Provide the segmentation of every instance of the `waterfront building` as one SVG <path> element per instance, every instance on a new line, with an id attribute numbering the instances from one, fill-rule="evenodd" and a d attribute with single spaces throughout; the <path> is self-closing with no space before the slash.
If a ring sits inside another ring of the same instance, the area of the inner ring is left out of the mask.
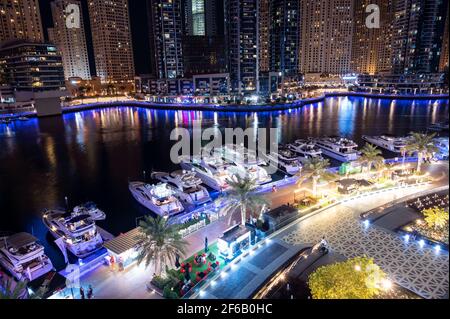
<path id="1" fill-rule="evenodd" d="M 154 42 L 150 44 L 154 46 L 156 62 L 155 63 L 156 74 L 159 79 L 172 79 L 184 77 L 182 38 L 183 33 L 181 11 L 181 0 L 149 0 L 149 20 L 151 21 L 150 32 L 154 34 L 150 39 Z"/>
<path id="2" fill-rule="evenodd" d="M 44 40 L 38 0 L 0 0 L 0 43 L 4 41 L 18 39 L 22 39 L 34 42 L 40 42 Z"/>
<path id="3" fill-rule="evenodd" d="M 133 83 L 134 77 L 134 67 L 128 6 L 128 0 L 116 0 L 112 1 L 94 0 L 89 0 L 88 4 L 94 52 L 94 57 L 97 76 L 101 78 L 102 82 L 107 83 L 120 84 Z"/>
<path id="4" fill-rule="evenodd" d="M 212 96 L 229 94 L 229 88 L 230 86 L 229 81 L 230 81 L 228 73 L 218 73 L 214 74 L 193 75 L 193 90 L 196 94 Z"/>
<path id="5" fill-rule="evenodd" d="M 259 36 L 258 41 L 259 53 L 259 72 L 270 72 L 270 32 L 269 28 L 271 24 L 270 21 L 270 0 L 260 0 L 259 5 L 259 12 L 258 10 L 259 18 Z"/>
<path id="6" fill-rule="evenodd" d="M 205 36 L 183 36 L 183 55 L 184 75 L 187 77 L 200 74 L 222 73 L 226 72 L 226 60 L 224 40 L 223 37 L 213 36 L 215 37 Z"/>
<path id="7" fill-rule="evenodd" d="M 0 60 L 1 68 L 6 74 L 7 81 L 16 91 L 25 91 L 34 92 L 52 90 L 65 90 L 64 74 L 61 57 L 58 53 L 56 48 L 53 44 L 43 43 L 35 43 L 22 40 L 18 40 L 5 43 L 0 47 Z"/>
<path id="8" fill-rule="evenodd" d="M 419 73 L 438 72 L 441 57 L 445 23 L 447 12 L 448 0 L 396 0 L 393 46 L 393 70 L 395 74 L 408 73 Z"/>
<path id="9" fill-rule="evenodd" d="M 353 0 L 300 0 L 300 25 L 301 29 L 300 40 L 300 71 L 303 73 L 317 73 L 346 74 L 351 70 L 350 65 L 352 40 L 353 26 Z"/>
<path id="10" fill-rule="evenodd" d="M 284 77 L 296 77 L 299 72 L 299 45 L 300 39 L 299 35 L 300 27 L 300 23 L 299 0 L 271 0 L 270 5 L 270 71 L 275 72 L 281 72 Z"/>
<path id="11" fill-rule="evenodd" d="M 230 82 L 233 93 L 258 93 L 259 89 L 259 47 L 258 49 L 259 37 L 258 8 L 259 0 L 225 0 L 225 27 L 228 62 L 228 70 L 230 74 Z"/>
<path id="12" fill-rule="evenodd" d="M 83 79 L 90 79 L 90 72 L 88 58 L 88 54 L 86 42 L 83 15 L 80 13 L 80 22 L 79 27 L 67 28 L 66 20 L 67 16 L 66 9 L 69 4 L 76 4 L 81 10 L 81 2 L 77 0 L 57 0 L 51 3 L 51 7 L 53 20 L 53 28 L 48 28 L 49 40 L 55 44 L 62 57 L 64 72 L 66 79 L 73 77 L 79 77 Z"/>
<path id="13" fill-rule="evenodd" d="M 443 72 L 447 70 L 448 72 L 449 62 L 449 6 L 447 6 L 447 12 L 445 25 L 444 32 L 442 47 L 441 52 L 439 67 L 439 72 Z"/>
<path id="14" fill-rule="evenodd" d="M 374 74 L 380 72 L 390 72 L 392 68 L 392 48 L 393 26 L 395 14 L 394 13 L 394 0 L 355 0 L 354 7 L 354 14 L 353 37 L 351 67 L 352 71 L 358 73 L 363 73 Z M 377 5 L 379 9 L 379 27 L 367 27 L 366 20 L 370 13 L 365 10 L 371 5 Z"/>

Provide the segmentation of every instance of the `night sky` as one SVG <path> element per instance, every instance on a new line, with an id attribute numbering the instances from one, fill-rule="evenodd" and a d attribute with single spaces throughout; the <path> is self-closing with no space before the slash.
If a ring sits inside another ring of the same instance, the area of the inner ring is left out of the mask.
<path id="1" fill-rule="evenodd" d="M 135 69 L 136 74 L 146 74 L 150 73 L 149 52 L 148 22 L 146 12 L 146 0 L 130 0 L 129 3 L 130 18 Z M 81 0 L 85 27 L 89 58 L 91 73 L 93 76 L 95 73 L 95 69 L 89 19 L 87 8 L 87 0 Z M 47 40 L 48 39 L 47 28 L 52 27 L 53 25 L 50 4 L 51 0 L 39 0 L 43 27 L 44 27 L 44 34 Z"/>

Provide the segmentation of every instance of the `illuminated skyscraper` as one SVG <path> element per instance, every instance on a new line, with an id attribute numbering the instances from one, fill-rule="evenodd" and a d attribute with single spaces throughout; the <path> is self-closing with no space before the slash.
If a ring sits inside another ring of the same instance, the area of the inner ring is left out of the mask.
<path id="1" fill-rule="evenodd" d="M 96 0 L 89 0 L 88 4 L 94 52 L 96 71 L 102 82 L 123 83 L 134 81 L 134 67 L 128 7 L 128 0 L 116 0 L 112 1 Z"/>
<path id="2" fill-rule="evenodd" d="M 299 72 L 299 40 L 300 23 L 299 0 L 270 0 L 270 7 L 270 71 L 281 72 L 286 76 L 296 76 Z"/>
<path id="3" fill-rule="evenodd" d="M 68 28 L 66 24 L 67 15 L 65 12 L 68 5 L 73 4 L 77 5 L 80 9 L 80 13 L 81 13 L 81 2 L 77 0 L 57 0 L 51 3 L 51 7 L 53 19 L 53 27 L 48 30 L 50 41 L 54 43 L 61 55 L 66 79 L 72 77 L 79 77 L 83 79 L 90 79 L 90 74 L 84 26 L 83 15 L 80 14 L 80 23 L 79 27 Z"/>
<path id="4" fill-rule="evenodd" d="M 438 72 L 440 63 L 444 33 L 445 22 L 447 13 L 448 0 L 396 0 L 393 46 L 393 70 L 395 74 L 410 73 L 417 73 Z"/>
<path id="5" fill-rule="evenodd" d="M 354 23 L 353 38 L 351 68 L 353 72 L 362 73 L 374 74 L 378 72 L 390 72 L 392 68 L 392 45 L 394 14 L 394 0 L 356 0 L 354 6 Z M 377 5 L 379 9 L 379 27 L 372 28 L 366 25 L 366 20 L 372 11 L 365 12 L 369 5 Z"/>
<path id="6" fill-rule="evenodd" d="M 24 39 L 36 42 L 42 42 L 44 38 L 43 33 L 39 8 L 38 0 L 0 0 L 0 42 L 15 39 Z"/>
<path id="7" fill-rule="evenodd" d="M 440 60 L 439 71 L 442 72 L 449 68 L 449 63 L 449 7 L 447 7 L 447 13 L 444 31 L 443 41 L 442 46 Z"/>
<path id="8" fill-rule="evenodd" d="M 183 35 L 181 13 L 181 0 L 149 0 L 149 19 L 151 22 L 150 31 L 153 35 L 151 38 L 155 53 L 155 61 L 157 77 L 161 79 L 166 78 L 172 79 L 179 78 L 184 76 L 182 45 L 182 37 Z"/>
<path id="9" fill-rule="evenodd" d="M 259 35 L 258 8 L 259 0 L 225 0 L 225 22 L 226 38 L 228 61 L 228 70 L 230 74 L 231 90 L 238 93 L 259 92 L 259 50 L 258 45 Z"/>
<path id="10" fill-rule="evenodd" d="M 260 0 L 259 5 L 259 40 L 258 38 L 259 46 L 258 44 L 259 50 L 259 66 L 260 72 L 269 72 L 270 68 L 270 59 L 269 61 L 270 55 L 269 53 L 270 49 L 270 33 L 269 29 L 270 23 L 269 6 L 270 0 Z"/>
<path id="11" fill-rule="evenodd" d="M 350 71 L 350 62 L 352 41 L 353 23 L 353 0 L 300 0 L 300 18 L 301 32 L 300 39 L 301 43 L 300 50 L 300 68 L 302 73 L 319 73 L 342 74 L 346 73 Z"/>

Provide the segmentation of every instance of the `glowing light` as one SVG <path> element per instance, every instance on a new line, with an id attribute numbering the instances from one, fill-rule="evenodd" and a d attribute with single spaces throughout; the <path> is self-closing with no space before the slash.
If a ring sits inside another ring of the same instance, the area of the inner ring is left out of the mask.
<path id="1" fill-rule="evenodd" d="M 226 278 L 227 274 L 226 272 L 222 272 L 221 276 L 222 278 Z"/>
<path id="2" fill-rule="evenodd" d="M 386 291 L 391 289 L 392 287 L 392 282 L 388 279 L 383 279 L 381 283 L 382 288 Z"/>
<path id="3" fill-rule="evenodd" d="M 367 228 L 369 226 L 370 222 L 370 221 L 366 219 L 367 220 L 363 220 L 365 221 L 363 222 L 365 227 Z"/>
<path id="4" fill-rule="evenodd" d="M 211 286 L 215 286 L 216 285 L 216 281 L 214 279 L 211 283 Z"/>
<path id="5" fill-rule="evenodd" d="M 441 250 L 441 246 L 439 245 L 435 245 L 434 248 L 435 251 L 438 252 Z"/>
<path id="6" fill-rule="evenodd" d="M 419 243 L 418 241 L 420 247 L 424 247 L 425 243 L 425 242 L 422 238 L 420 241 L 419 239 Z"/>
<path id="7" fill-rule="evenodd" d="M 403 236 L 405 241 L 408 242 L 410 238 L 410 235 L 408 234 L 406 234 Z"/>
<path id="8" fill-rule="evenodd" d="M 361 271 L 361 266 L 359 265 L 355 265 L 355 267 L 354 267 L 356 271 Z"/>
<path id="9" fill-rule="evenodd" d="M 202 289 L 199 293 L 199 294 L 202 298 L 205 294 L 205 293 Z"/>

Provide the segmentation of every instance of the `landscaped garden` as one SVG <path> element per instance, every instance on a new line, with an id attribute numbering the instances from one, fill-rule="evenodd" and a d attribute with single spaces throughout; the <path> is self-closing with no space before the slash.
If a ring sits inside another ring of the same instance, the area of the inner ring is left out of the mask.
<path id="1" fill-rule="evenodd" d="M 203 249 L 186 259 L 182 261 L 177 269 L 166 269 L 166 272 L 164 276 L 154 276 L 151 282 L 154 286 L 162 291 L 164 297 L 174 299 L 182 297 L 193 287 L 203 280 L 206 280 L 214 272 L 225 265 L 225 260 L 219 256 L 217 242 L 216 242 L 209 246 L 207 252 Z"/>

